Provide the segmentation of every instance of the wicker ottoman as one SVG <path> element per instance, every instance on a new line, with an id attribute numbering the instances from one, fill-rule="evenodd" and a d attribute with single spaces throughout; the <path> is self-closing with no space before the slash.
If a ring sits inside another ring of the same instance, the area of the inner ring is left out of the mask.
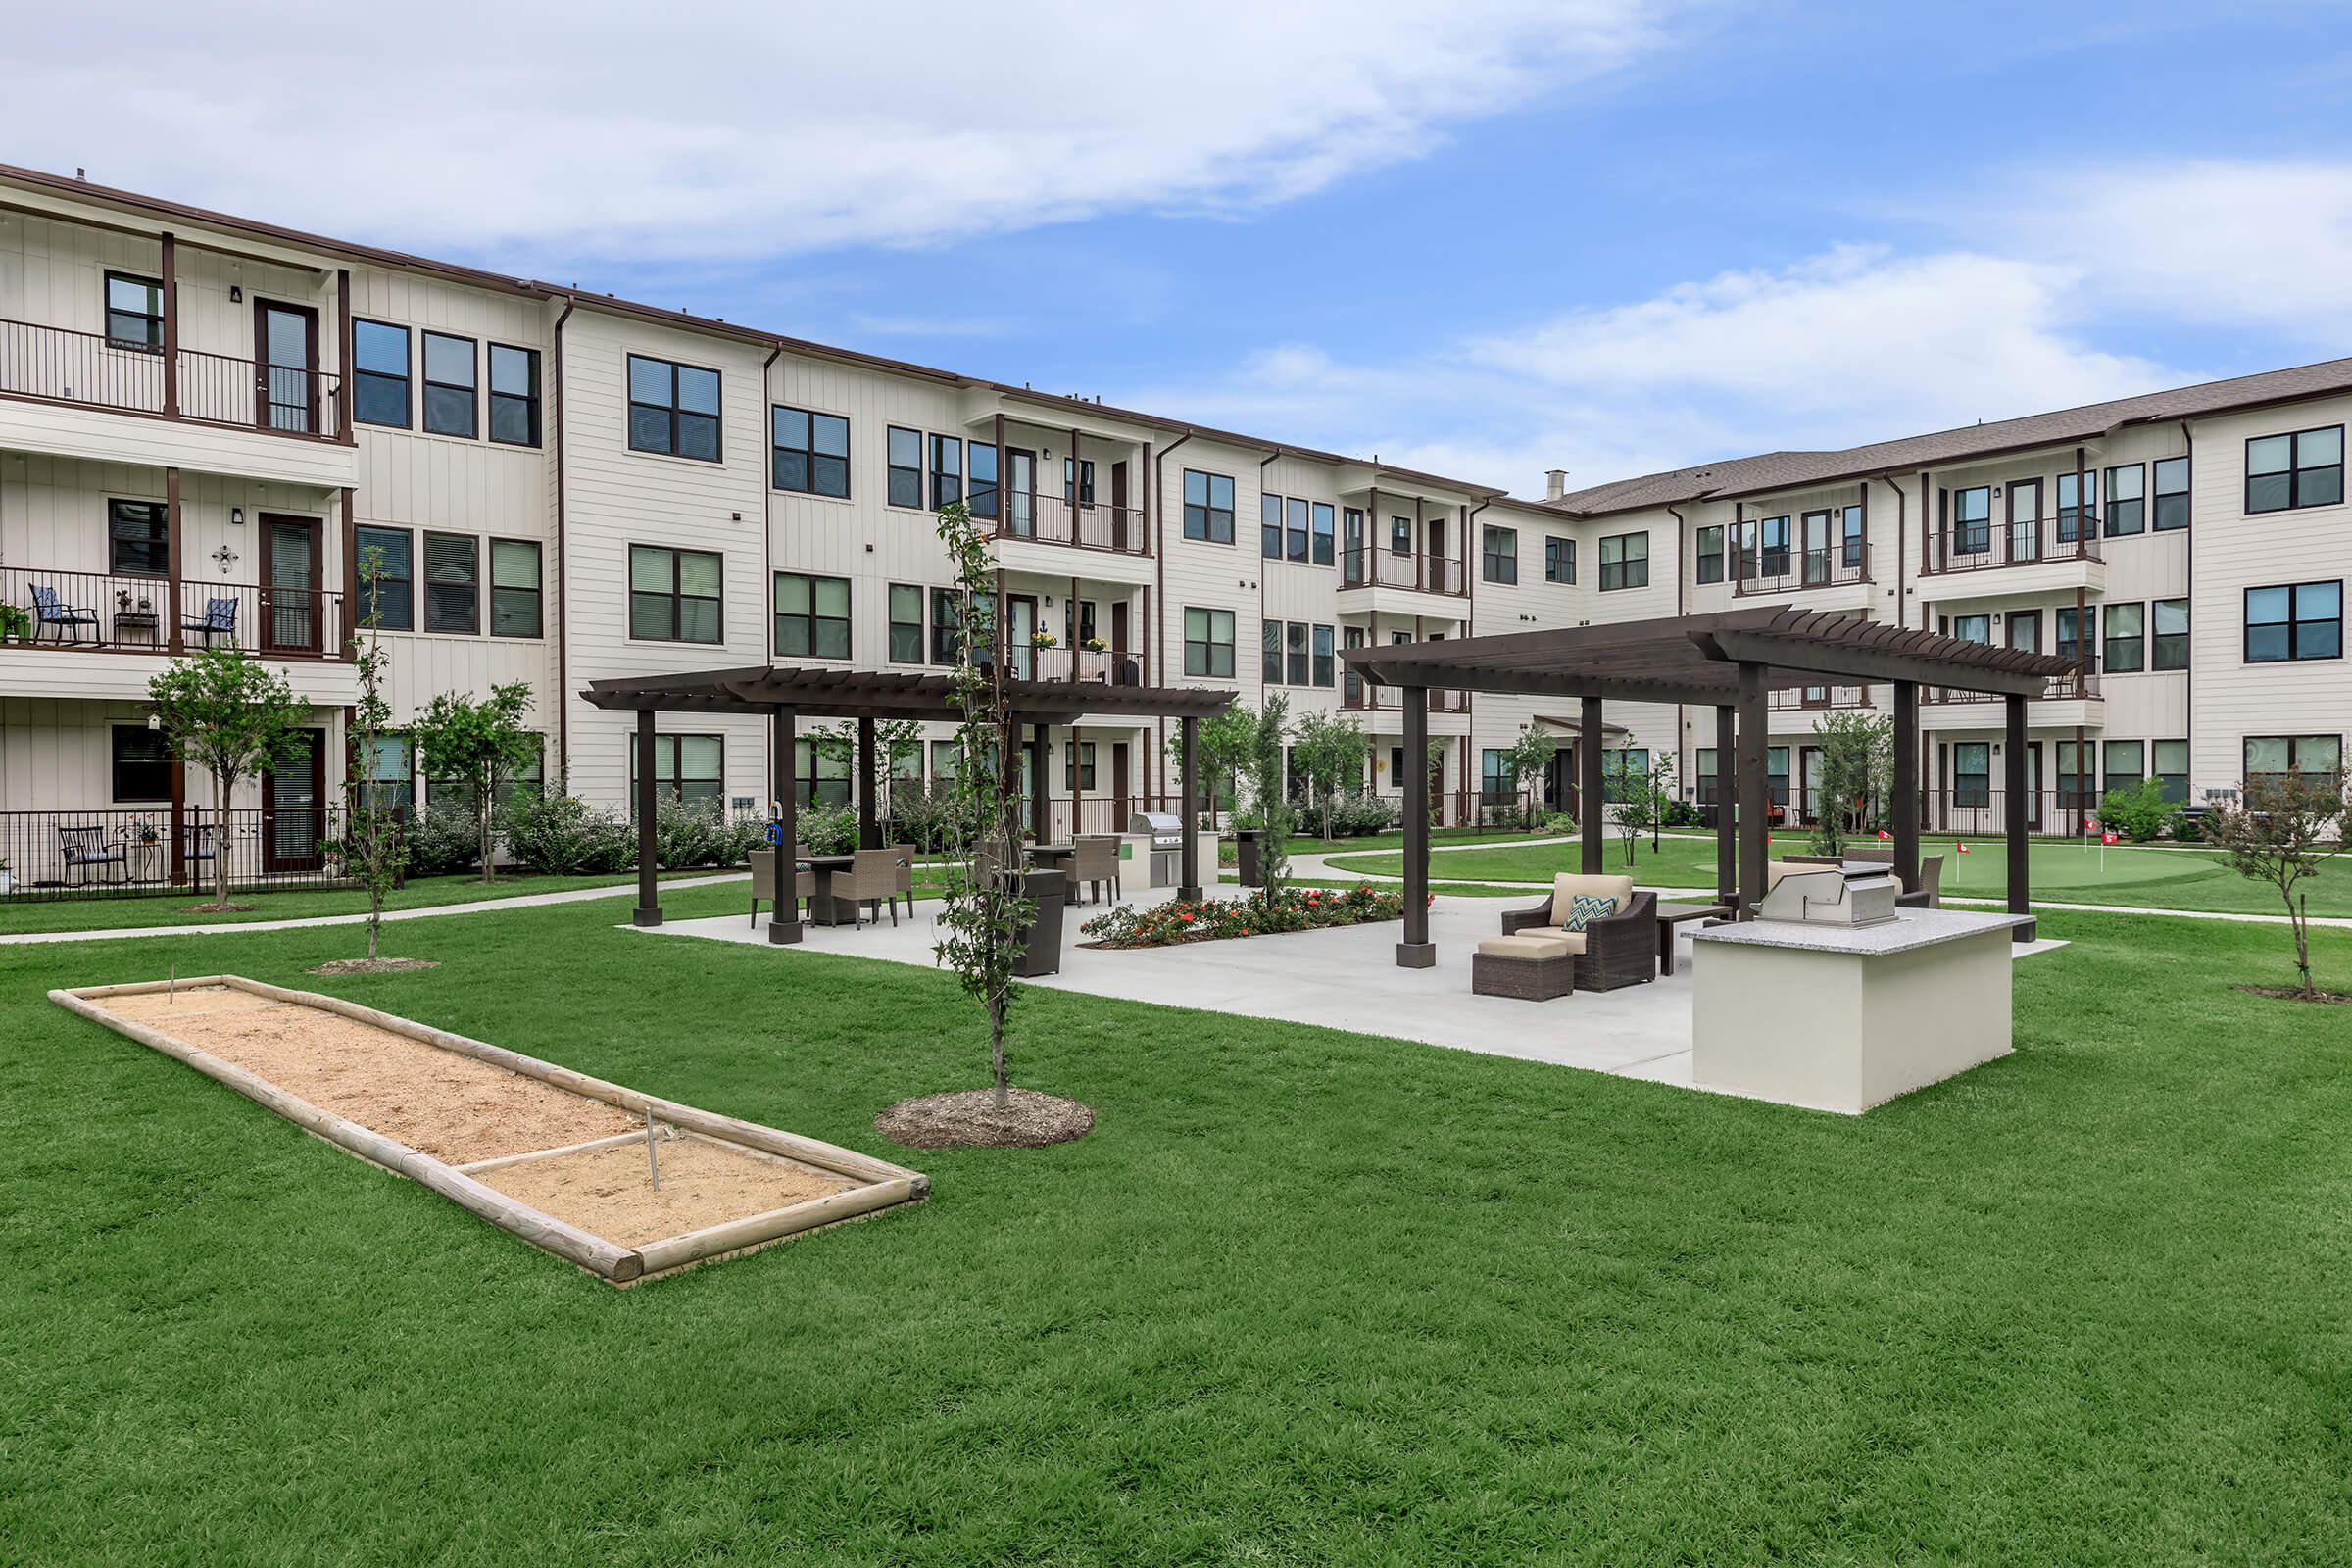
<path id="1" fill-rule="evenodd" d="M 1551 937 L 1500 936 L 1481 940 L 1471 961 L 1473 994 L 1541 1001 L 1573 994 L 1576 956 L 1570 944 Z"/>

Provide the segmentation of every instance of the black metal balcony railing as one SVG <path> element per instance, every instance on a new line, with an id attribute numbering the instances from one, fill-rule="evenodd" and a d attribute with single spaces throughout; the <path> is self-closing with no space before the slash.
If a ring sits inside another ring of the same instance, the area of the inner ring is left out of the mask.
<path id="1" fill-rule="evenodd" d="M 1735 595 L 1743 596 L 1771 595 L 1815 588 L 1871 582 L 1868 548 L 1860 543 L 1839 545 L 1797 551 L 1787 549 L 1740 552 L 1731 563 Z"/>
<path id="2" fill-rule="evenodd" d="M 237 646 L 277 658 L 336 660 L 345 657 L 343 597 L 341 592 L 184 579 L 176 586 L 161 575 L 63 571 L 37 567 L 0 566 L 0 604 L 21 611 L 24 621 L 15 632 L 21 645 L 42 649 L 168 652 L 173 647 Z"/>
<path id="3" fill-rule="evenodd" d="M 1134 556 L 1150 555 L 1145 515 L 1140 509 L 1100 504 L 1073 505 L 1058 497 L 1000 492 L 979 497 L 974 514 L 1000 538 L 1050 544 Z"/>
<path id="4" fill-rule="evenodd" d="M 1930 535 L 1923 572 L 1947 573 L 2060 561 L 2101 561 L 2098 518 L 2094 514 L 2078 519 L 2073 513 L 2030 522 L 1995 523 L 1991 521 L 1956 523 Z"/>
<path id="5" fill-rule="evenodd" d="M 225 858 L 232 891 L 329 885 L 347 878 L 344 866 L 330 846 L 343 835 L 346 811 L 340 805 L 288 805 L 220 811 L 190 805 L 180 812 L 176 835 L 171 807 L 161 804 L 149 808 L 0 811 L 0 902 L 201 891 L 214 887 L 220 862 Z"/>
<path id="6" fill-rule="evenodd" d="M 1466 578 L 1461 562 L 1441 556 L 1399 552 L 1384 547 L 1356 546 L 1341 551 L 1341 588 L 1382 586 L 1455 596 L 1466 594 Z"/>
<path id="7" fill-rule="evenodd" d="M 1767 706 L 1770 710 L 1814 710 L 1874 706 L 1870 687 L 1846 685 L 1791 688 L 1772 691 L 1768 694 Z"/>
<path id="8" fill-rule="evenodd" d="M 1012 667 L 1014 678 L 1044 681 L 1090 683 L 1126 687 L 1140 687 L 1148 684 L 1145 655 L 1135 651 L 1099 651 L 1080 648 L 1031 646 L 1013 650 Z"/>
<path id="9" fill-rule="evenodd" d="M 306 437 L 338 438 L 342 429 L 339 378 L 304 368 L 278 366 L 182 348 L 171 368 L 162 349 L 80 331 L 15 320 L 0 320 L 0 393 Z"/>
<path id="10" fill-rule="evenodd" d="M 1350 680 L 1343 690 L 1342 710 L 1363 711 L 1401 712 L 1403 706 L 1403 689 L 1392 686 L 1380 686 L 1358 680 Z M 1470 694 L 1464 690 L 1430 688 L 1428 692 L 1428 711 L 1435 713 L 1467 713 L 1470 710 Z"/>

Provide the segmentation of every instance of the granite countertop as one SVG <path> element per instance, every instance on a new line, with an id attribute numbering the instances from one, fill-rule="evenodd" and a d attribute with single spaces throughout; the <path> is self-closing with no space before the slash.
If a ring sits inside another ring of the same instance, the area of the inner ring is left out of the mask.
<path id="1" fill-rule="evenodd" d="M 1706 927 L 1694 933 L 1695 942 L 1780 948 L 1868 956 L 1902 953 L 1994 931 L 2004 932 L 2033 920 L 2032 916 L 1940 909 L 1904 908 L 1890 921 L 1856 927 L 1763 919 Z"/>

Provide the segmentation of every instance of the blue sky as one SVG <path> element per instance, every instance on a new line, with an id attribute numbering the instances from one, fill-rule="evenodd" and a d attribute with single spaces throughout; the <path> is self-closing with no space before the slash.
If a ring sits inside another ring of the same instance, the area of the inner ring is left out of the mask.
<path id="1" fill-rule="evenodd" d="M 1581 483 L 1776 446 L 1840 445 L 2352 352 L 2352 9 L 2340 4 L 1908 7 L 1611 0 L 1204 4 L 1146 14 L 1058 4 L 830 10 L 719 3 L 698 8 L 705 36 L 649 34 L 634 7 L 587 3 L 540 16 L 416 0 L 407 46 L 356 15 L 267 33 L 268 6 L 96 5 L 33 43 L 35 88 L 0 108 L 8 158 L 253 215 L 621 293 L 849 346 L 1422 466 L 1533 493 L 1555 465 Z M 100 84 L 124 113 L 98 128 L 71 106 Z M 308 124 L 316 157 L 254 158 Z"/>

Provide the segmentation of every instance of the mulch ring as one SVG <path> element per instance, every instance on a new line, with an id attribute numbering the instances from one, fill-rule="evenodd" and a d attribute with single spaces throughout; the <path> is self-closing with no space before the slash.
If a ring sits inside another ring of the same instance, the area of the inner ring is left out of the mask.
<path id="1" fill-rule="evenodd" d="M 333 960 L 311 968 L 306 972 L 324 975 L 376 974 L 412 971 L 439 967 L 439 959 L 396 958 L 365 958 Z"/>
<path id="2" fill-rule="evenodd" d="M 2233 988 L 2242 993 L 2273 999 L 2306 1002 L 2330 1004 L 2352 1004 L 2352 993 L 2325 990 L 2320 990 L 2308 995 L 2299 989 L 2291 987 L 2271 987 L 2241 986 Z"/>
<path id="3" fill-rule="evenodd" d="M 875 1115 L 875 1130 L 901 1146 L 923 1149 L 964 1147 L 1041 1148 L 1081 1138 L 1094 1125 L 1095 1109 L 1076 1101 L 1016 1088 L 1009 1090 L 1006 1104 L 999 1106 L 993 1089 L 942 1094 L 902 1101 Z"/>
<path id="4" fill-rule="evenodd" d="M 180 907 L 176 912 L 192 914 L 251 912 L 257 907 L 249 904 L 230 903 L 224 906 L 209 904 Z"/>

